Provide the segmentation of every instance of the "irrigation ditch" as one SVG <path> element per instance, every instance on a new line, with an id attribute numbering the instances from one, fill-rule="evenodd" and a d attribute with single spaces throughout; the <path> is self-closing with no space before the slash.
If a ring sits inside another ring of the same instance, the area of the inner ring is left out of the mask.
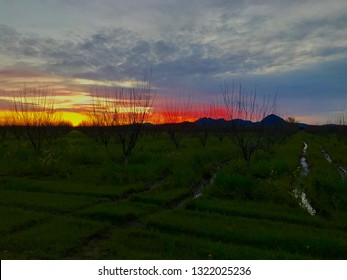
<path id="1" fill-rule="evenodd" d="M 305 192 L 298 186 L 297 185 L 293 191 L 293 193 L 294 197 L 299 201 L 299 205 L 303 208 L 307 210 L 307 211 L 311 216 L 316 215 L 316 211 L 310 203 Z M 306 177 L 309 173 L 309 166 L 307 162 L 306 157 L 308 146 L 308 145 L 304 140 L 303 144 L 304 146 L 302 151 L 302 155 L 300 159 L 301 169 L 302 167 L 301 177 Z"/>
<path id="2" fill-rule="evenodd" d="M 338 171 L 340 175 L 343 179 L 347 179 L 347 170 L 343 167 L 339 165 L 335 164 Z M 329 163 L 333 163 L 333 162 L 328 152 L 327 153 L 321 145 L 321 151 L 324 157 Z"/>
<path id="3" fill-rule="evenodd" d="M 204 179 L 203 177 L 202 180 L 196 184 L 195 183 L 192 187 L 192 194 L 188 197 L 179 202 L 175 208 L 181 208 L 185 206 L 189 201 L 199 198 L 203 195 L 203 191 L 209 187 L 212 186 L 215 180 L 218 170 L 222 167 L 228 164 L 231 160 L 232 159 L 228 159 L 220 162 L 213 167 Z"/>
<path id="4" fill-rule="evenodd" d="M 317 212 L 313 207 L 310 202 L 305 192 L 299 187 L 301 186 L 296 186 L 296 187 L 293 191 L 293 193 L 294 197 L 298 200 L 301 207 L 307 210 L 307 212 L 311 215 L 315 215 L 318 213 Z M 306 158 L 307 153 L 308 145 L 304 140 L 303 142 L 303 146 L 302 155 L 300 159 L 300 163 L 302 171 L 301 172 L 301 176 L 302 178 L 307 177 L 310 171 L 309 165 Z M 334 163 L 329 153 L 321 146 L 320 148 L 322 154 L 327 162 L 334 164 Z M 343 179 L 347 179 L 347 170 L 341 166 L 336 164 L 335 165 L 338 171 Z"/>

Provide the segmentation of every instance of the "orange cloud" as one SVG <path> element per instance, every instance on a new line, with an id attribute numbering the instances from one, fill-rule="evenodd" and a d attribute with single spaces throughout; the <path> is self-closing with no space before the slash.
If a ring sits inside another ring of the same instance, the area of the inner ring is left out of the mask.
<path id="1" fill-rule="evenodd" d="M 33 88 L 44 85 L 49 89 L 53 89 L 50 94 L 54 99 L 55 109 L 60 112 L 63 119 L 72 122 L 73 125 L 77 125 L 87 119 L 87 114 L 92 108 L 92 93 L 90 89 L 94 86 L 96 87 L 101 86 L 107 87 L 112 86 L 120 87 L 141 86 L 141 82 L 131 81 L 122 81 L 117 83 L 110 81 L 98 81 L 83 79 L 71 78 L 67 78 L 37 71 L 31 71 L 7 69 L 0 71 L 0 97 L 0 111 L 8 110 L 8 106 L 13 100 L 13 95 L 20 92 L 20 88 L 24 86 Z M 170 95 L 161 94 L 163 97 L 156 100 L 154 107 L 150 109 L 148 121 L 152 123 L 176 123 L 188 121 L 192 122 L 202 117 L 219 118 L 228 118 L 223 105 L 213 105 L 206 103 L 196 103 L 188 101 L 189 105 L 185 104 L 181 105 L 178 101 L 170 100 Z M 111 96 L 109 100 L 113 100 Z"/>

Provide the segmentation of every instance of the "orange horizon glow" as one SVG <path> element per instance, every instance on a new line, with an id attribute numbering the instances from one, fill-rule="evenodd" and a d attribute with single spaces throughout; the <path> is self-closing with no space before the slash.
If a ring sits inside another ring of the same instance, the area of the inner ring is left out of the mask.
<path id="1" fill-rule="evenodd" d="M 88 117 L 84 114 L 76 112 L 61 112 L 62 116 L 62 119 L 65 121 L 71 122 L 74 127 L 78 126 L 79 125 L 88 119 Z"/>
<path id="2" fill-rule="evenodd" d="M 159 112 L 150 113 L 148 119 L 144 122 L 155 124 L 166 124 L 188 122 L 194 122 L 200 118 L 204 117 L 208 117 L 213 119 L 217 119 L 221 118 L 228 119 L 223 116 L 213 116 L 205 115 L 201 112 L 188 112 L 180 114 L 176 114 L 172 120 L 173 121 L 168 121 L 165 115 L 167 112 L 163 111 Z M 56 111 L 56 121 L 53 121 L 53 124 L 57 124 L 61 123 L 70 124 L 74 127 L 85 125 L 92 125 L 91 119 L 86 112 L 78 112 Z M 18 125 L 18 123 L 14 121 L 13 115 L 17 114 L 12 111 L 8 110 L 0 110 L 0 126 L 5 125 Z M 314 117 L 310 116 L 299 116 L 292 116 L 299 122 L 311 124 L 320 125 L 324 124 L 324 122 L 318 122 Z"/>
<path id="3" fill-rule="evenodd" d="M 90 91 L 90 86 L 118 86 L 126 88 L 142 83 L 139 81 L 97 81 L 85 79 L 70 78 L 66 78 L 41 72 L 20 71 L 8 70 L 0 70 L 0 125 L 10 122 L 10 118 L 13 99 L 12 94 L 19 90 L 18 85 L 28 86 L 33 88 L 42 86 L 43 83 L 52 89 L 56 110 L 60 115 L 58 119 L 64 121 L 69 122 L 74 126 L 88 123 L 90 119 L 88 115 L 92 107 L 93 97 Z M 193 103 L 187 106 L 168 96 L 165 98 L 154 101 L 156 105 L 150 109 L 149 115 L 145 122 L 155 124 L 193 122 L 202 117 L 208 117 L 214 119 L 223 118 L 227 120 L 230 119 L 223 104 L 213 103 Z M 324 123 L 324 120 L 313 116 L 293 116 L 302 122 L 309 123 Z M 170 113 L 170 106 L 173 111 Z"/>
<path id="4" fill-rule="evenodd" d="M 92 121 L 89 116 L 85 113 L 73 112 L 57 111 L 56 113 L 58 117 L 57 119 L 57 123 L 61 122 L 70 123 L 75 127 L 82 125 L 92 125 Z M 187 113 L 174 116 L 176 120 L 168 122 L 165 116 L 165 112 L 161 112 L 159 113 L 152 113 L 145 122 L 156 124 L 175 123 L 190 122 L 194 122 L 204 116 L 198 116 L 195 114 L 191 114 Z M 13 117 L 16 113 L 9 111 L 0 111 L 0 125 L 18 125 L 19 123 L 15 121 Z"/>
<path id="5" fill-rule="evenodd" d="M 50 92 L 54 101 L 55 111 L 59 116 L 58 120 L 69 122 L 74 126 L 85 125 L 90 123 L 90 117 L 87 112 L 92 112 L 93 108 L 93 96 L 85 86 L 96 85 L 101 84 L 106 86 L 110 85 L 108 81 L 97 84 L 97 81 L 78 79 L 73 80 L 71 85 L 64 86 L 63 80 L 58 77 L 50 83 L 48 81 L 48 90 L 52 89 Z M 148 112 L 148 116 L 145 121 L 149 123 L 156 124 L 172 123 L 193 122 L 202 117 L 220 118 L 225 117 L 224 109 L 220 106 L 214 106 L 214 112 L 210 110 L 211 104 L 192 104 L 188 109 L 174 100 L 172 101 L 175 105 L 173 111 L 169 112 L 165 105 L 171 101 L 165 99 L 159 100 L 155 99 L 155 104 Z M 3 84 L 4 86 L 0 92 L 0 109 L 0 117 L 1 115 L 0 125 L 5 122 L 8 117 L 14 109 L 13 103 L 15 94 L 20 92 L 21 88 L 16 89 L 19 79 L 16 75 L 23 75 L 23 73 L 9 72 L 0 71 L 0 85 Z M 29 79 L 30 83 L 23 83 L 23 89 L 40 88 L 43 84 L 38 81 L 33 81 Z M 24 73 L 29 77 L 39 77 L 43 73 Z M 117 83 L 122 86 L 131 86 L 131 81 L 125 81 Z M 70 87 L 74 89 L 71 92 L 69 89 Z M 124 111 L 125 113 L 128 111 L 125 107 Z M 42 80 L 45 81 L 47 85 L 47 79 Z M 144 108 L 139 108 L 140 112 Z"/>

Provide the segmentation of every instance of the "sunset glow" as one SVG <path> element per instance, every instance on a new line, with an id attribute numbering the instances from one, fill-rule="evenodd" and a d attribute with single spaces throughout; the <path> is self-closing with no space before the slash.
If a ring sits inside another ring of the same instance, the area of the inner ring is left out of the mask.
<path id="1" fill-rule="evenodd" d="M 45 280 L 65 273 L 64 279 L 94 279 L 98 276 L 111 276 L 115 279 L 178 279 L 229 278 L 236 275 L 268 280 L 290 277 L 285 268 L 297 278 L 303 271 L 315 280 L 314 260 L 343 260 L 347 258 L 347 81 L 347 0 L 36 0 L 0 0 L 0 238 L 1 278 L 7 280 L 26 279 Z M 344 264 L 329 261 L 328 267 L 317 265 L 328 280 L 344 277 Z M 25 259 L 36 260 L 26 265 Z M 30 266 L 37 263 L 37 271 Z M 282 258 L 284 265 L 277 265 Z"/>
<path id="2" fill-rule="evenodd" d="M 29 0 L 17 4 L 7 1 L 2 3 L 0 13 L 2 21 L 0 25 L 0 111 L 7 110 L 14 91 L 24 86 L 35 87 L 40 84 L 49 85 L 54 91 L 57 110 L 75 125 L 84 119 L 92 101 L 93 89 L 98 87 L 111 88 L 124 88 L 141 87 L 144 69 L 152 69 L 151 86 L 157 92 L 156 101 L 152 111 L 152 121 L 162 123 L 165 118 L 166 103 L 174 102 L 180 96 L 190 97 L 195 106 L 178 114 L 176 121 L 191 121 L 201 116 L 228 117 L 223 113 L 212 114 L 197 108 L 201 104 L 222 104 L 220 86 L 225 83 L 241 83 L 245 92 L 251 93 L 256 86 L 258 96 L 277 94 L 277 112 L 282 116 L 297 116 L 300 120 L 311 123 L 327 123 L 347 102 L 345 75 L 347 68 L 347 23 L 346 19 L 347 7 L 342 0 L 325 1 L 321 0 L 295 2 L 287 0 L 272 2 L 247 1 L 246 5 L 236 1 L 217 1 L 203 0 L 182 6 L 175 0 L 169 5 L 156 0 L 150 5 L 138 0 L 134 0 L 131 5 L 118 1 L 105 0 L 102 4 L 92 1 L 60 1 L 58 7 L 49 1 Z M 17 17 L 13 16 L 15 10 L 23 16 Z"/>
<path id="3" fill-rule="evenodd" d="M 70 121 L 74 127 L 75 126 L 76 126 L 82 123 L 82 122 L 87 120 L 89 118 L 85 115 L 80 113 L 68 112 L 62 112 L 62 116 L 63 120 Z"/>

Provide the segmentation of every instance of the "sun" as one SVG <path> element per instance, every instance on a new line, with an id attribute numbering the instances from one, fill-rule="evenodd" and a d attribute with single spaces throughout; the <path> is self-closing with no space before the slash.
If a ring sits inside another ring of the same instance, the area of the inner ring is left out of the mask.
<path id="1" fill-rule="evenodd" d="M 82 121 L 86 120 L 86 116 L 80 113 L 70 112 L 61 112 L 63 120 L 71 122 L 73 126 L 78 126 Z"/>

